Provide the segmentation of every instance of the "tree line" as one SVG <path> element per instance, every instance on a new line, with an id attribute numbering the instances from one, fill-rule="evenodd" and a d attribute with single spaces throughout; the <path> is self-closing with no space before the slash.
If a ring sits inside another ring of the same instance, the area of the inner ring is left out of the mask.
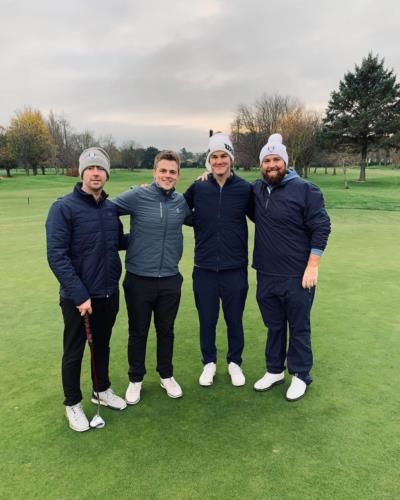
<path id="1" fill-rule="evenodd" d="M 29 176 L 31 172 L 36 176 L 39 170 L 44 174 L 47 168 L 54 168 L 58 172 L 62 172 L 77 169 L 79 156 L 83 149 L 95 146 L 99 146 L 105 149 L 110 156 L 112 168 L 125 168 L 129 169 L 144 168 L 152 168 L 154 159 L 159 151 L 156 147 L 152 146 L 145 148 L 133 140 L 126 142 L 119 147 L 111 134 L 97 138 L 88 130 L 81 133 L 75 133 L 67 119 L 63 116 L 57 116 L 51 111 L 47 119 L 43 117 L 40 111 L 27 107 L 22 111 L 16 112 L 8 128 L 0 126 L 0 167 L 6 170 L 7 176 L 11 176 L 11 170 L 17 168 L 23 168 Z M 182 148 L 180 152 L 183 167 L 204 165 L 205 155 L 193 153 Z"/>
<path id="2" fill-rule="evenodd" d="M 393 71 L 384 67 L 384 59 L 370 52 L 352 72 L 346 72 L 337 89 L 332 92 L 324 115 L 308 109 L 296 99 L 290 96 L 264 94 L 252 104 L 240 104 L 237 108 L 231 126 L 231 135 L 235 150 L 235 165 L 247 169 L 258 167 L 258 153 L 272 132 L 281 132 L 290 154 L 290 164 L 302 175 L 307 176 L 307 168 L 311 165 L 323 166 L 333 159 L 335 165 L 342 163 L 349 158 L 360 163 L 360 181 L 366 181 L 366 166 L 384 156 L 386 164 L 400 149 L 400 86 Z M 70 124 L 63 116 L 56 116 L 52 111 L 46 120 L 39 111 L 27 108 L 13 116 L 9 128 L 0 127 L 0 165 L 9 175 L 12 168 L 19 167 L 36 175 L 39 169 L 43 172 L 50 166 L 62 171 L 77 165 L 80 152 L 84 149 L 93 146 L 102 146 L 111 157 L 112 168 L 151 168 L 158 149 L 152 146 L 144 148 L 132 140 L 118 147 L 111 135 L 96 139 L 91 132 L 74 133 Z M 183 166 L 204 166 L 206 153 L 191 153 L 183 147 L 180 151 Z"/>

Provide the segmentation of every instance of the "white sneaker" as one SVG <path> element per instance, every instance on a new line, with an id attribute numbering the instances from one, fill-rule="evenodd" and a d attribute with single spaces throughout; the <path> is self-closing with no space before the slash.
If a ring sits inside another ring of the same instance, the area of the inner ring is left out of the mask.
<path id="1" fill-rule="evenodd" d="M 245 385 L 245 377 L 242 370 L 240 366 L 235 363 L 231 362 L 228 365 L 228 371 L 230 375 L 231 379 L 232 385 L 237 386 L 241 386 Z"/>
<path id="2" fill-rule="evenodd" d="M 213 385 L 213 380 L 216 373 L 216 363 L 212 362 L 211 362 L 204 365 L 202 373 L 199 378 L 199 384 L 204 387 Z"/>
<path id="3" fill-rule="evenodd" d="M 90 426 L 89 427 L 89 422 L 83 410 L 81 403 L 76 404 L 71 406 L 65 406 L 65 411 L 69 426 L 73 430 L 79 432 L 83 432 L 89 430 Z"/>
<path id="4" fill-rule="evenodd" d="M 288 389 L 286 394 L 286 398 L 287 400 L 292 402 L 296 401 L 300 399 L 304 396 L 305 393 L 307 388 L 307 384 L 302 380 L 299 378 L 293 375 L 291 384 Z"/>
<path id="5" fill-rule="evenodd" d="M 254 385 L 254 390 L 259 391 L 266 391 L 272 388 L 273 386 L 281 384 L 284 382 L 284 378 L 285 374 L 284 371 L 278 374 L 274 374 L 267 371 L 263 377 L 257 381 Z"/>
<path id="6" fill-rule="evenodd" d="M 160 384 L 162 388 L 166 390 L 168 396 L 175 399 L 180 398 L 184 395 L 180 386 L 173 377 L 172 377 L 164 379 L 160 379 Z"/>
<path id="7" fill-rule="evenodd" d="M 99 400 L 101 405 L 117 410 L 124 410 L 127 406 L 126 401 L 122 398 L 115 394 L 111 388 L 109 388 L 105 391 L 99 392 Z M 96 393 L 93 393 L 91 400 L 93 404 L 98 404 L 97 395 Z"/>
<path id="8" fill-rule="evenodd" d="M 141 381 L 139 382 L 130 382 L 126 391 L 125 396 L 125 400 L 129 405 L 133 405 L 137 404 L 140 400 L 141 394 L 142 383 Z"/>

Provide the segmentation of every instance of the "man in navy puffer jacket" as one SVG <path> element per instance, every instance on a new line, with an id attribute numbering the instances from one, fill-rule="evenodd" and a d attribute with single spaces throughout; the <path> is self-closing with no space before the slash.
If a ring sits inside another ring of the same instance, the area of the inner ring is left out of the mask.
<path id="1" fill-rule="evenodd" d="M 286 394 L 286 400 L 295 401 L 303 397 L 307 387 L 312 381 L 310 374 L 313 361 L 311 345 L 310 314 L 317 282 L 320 258 L 326 246 L 330 230 L 330 219 L 324 207 L 323 197 L 318 187 L 298 177 L 295 171 L 287 169 L 288 156 L 280 134 L 272 134 L 260 153 L 260 167 L 263 178 L 257 181 L 254 186 L 255 207 L 254 205 L 255 239 L 253 265 L 257 272 L 257 301 L 265 324 L 268 329 L 266 352 L 267 373 L 253 385 L 255 390 L 264 391 L 284 382 L 285 360 L 293 380 Z M 289 340 L 287 349 L 287 331 L 289 327 Z"/>
<path id="2" fill-rule="evenodd" d="M 76 185 L 73 192 L 57 200 L 50 209 L 46 223 L 47 245 L 47 255 L 49 264 L 60 284 L 60 304 L 64 320 L 64 349 L 62 363 L 62 380 L 65 398 L 66 415 L 70 426 L 73 430 L 80 432 L 89 430 L 89 423 L 81 406 L 82 394 L 80 387 L 80 374 L 86 339 L 83 318 L 84 314 L 89 314 L 92 330 L 100 403 L 115 409 L 122 410 L 126 407 L 126 402 L 112 391 L 108 373 L 110 349 L 109 343 L 119 306 L 119 281 L 121 274 L 121 262 L 117 251 L 128 246 L 123 234 L 122 225 L 118 218 L 116 206 L 108 200 L 103 187 L 108 178 L 110 170 L 110 162 L 107 153 L 100 148 L 90 148 L 82 152 L 79 161 L 79 171 L 83 182 Z M 96 395 L 92 394 L 92 402 L 97 403 Z"/>
<path id="3" fill-rule="evenodd" d="M 241 386 L 245 384 L 245 377 L 241 368 L 244 339 L 242 319 L 248 288 L 247 270 L 248 260 L 248 234 L 246 214 L 251 214 L 253 204 L 252 185 L 234 174 L 232 170 L 234 155 L 232 144 L 228 136 L 217 132 L 210 138 L 206 163 L 207 169 L 211 172 L 206 181 L 200 180 L 193 183 L 184 195 L 189 206 L 193 211 L 193 223 L 195 238 L 195 249 L 193 279 L 193 288 L 200 326 L 200 343 L 203 361 L 203 370 L 198 383 L 203 386 L 212 386 L 216 368 L 217 357 L 216 340 L 216 329 L 221 301 L 227 329 L 228 345 L 227 360 L 229 372 L 233 386 Z"/>

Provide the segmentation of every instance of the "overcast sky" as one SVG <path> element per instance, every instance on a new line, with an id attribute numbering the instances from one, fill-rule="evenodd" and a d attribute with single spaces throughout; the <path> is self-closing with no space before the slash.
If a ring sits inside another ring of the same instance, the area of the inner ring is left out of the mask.
<path id="1" fill-rule="evenodd" d="M 45 117 L 50 110 L 67 118 L 76 132 L 91 131 L 96 137 L 111 133 L 119 145 L 129 139 L 146 146 L 201 151 L 206 149 L 209 128 L 228 131 L 238 104 L 251 104 L 264 93 L 278 93 L 298 98 L 310 109 L 324 111 L 332 90 L 336 89 L 345 72 L 354 69 L 370 51 L 385 58 L 386 65 L 400 75 L 400 4 L 399 0 L 282 0 L 275 2 L 264 0 L 70 0 L 61 2 L 54 0 L 0 0 L 0 125 L 7 126 L 16 110 L 29 106 L 40 110 Z"/>

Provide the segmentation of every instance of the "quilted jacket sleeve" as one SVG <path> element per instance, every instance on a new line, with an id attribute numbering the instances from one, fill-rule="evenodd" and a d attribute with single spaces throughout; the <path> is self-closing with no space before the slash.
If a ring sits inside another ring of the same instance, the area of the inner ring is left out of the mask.
<path id="1" fill-rule="evenodd" d="M 47 253 L 47 257 L 49 265 L 62 287 L 77 306 L 81 304 L 90 298 L 89 293 L 79 277 L 72 263 L 70 250 L 71 242 L 72 225 L 71 216 L 67 207 L 59 200 L 54 203 L 50 209 L 46 223 Z"/>

